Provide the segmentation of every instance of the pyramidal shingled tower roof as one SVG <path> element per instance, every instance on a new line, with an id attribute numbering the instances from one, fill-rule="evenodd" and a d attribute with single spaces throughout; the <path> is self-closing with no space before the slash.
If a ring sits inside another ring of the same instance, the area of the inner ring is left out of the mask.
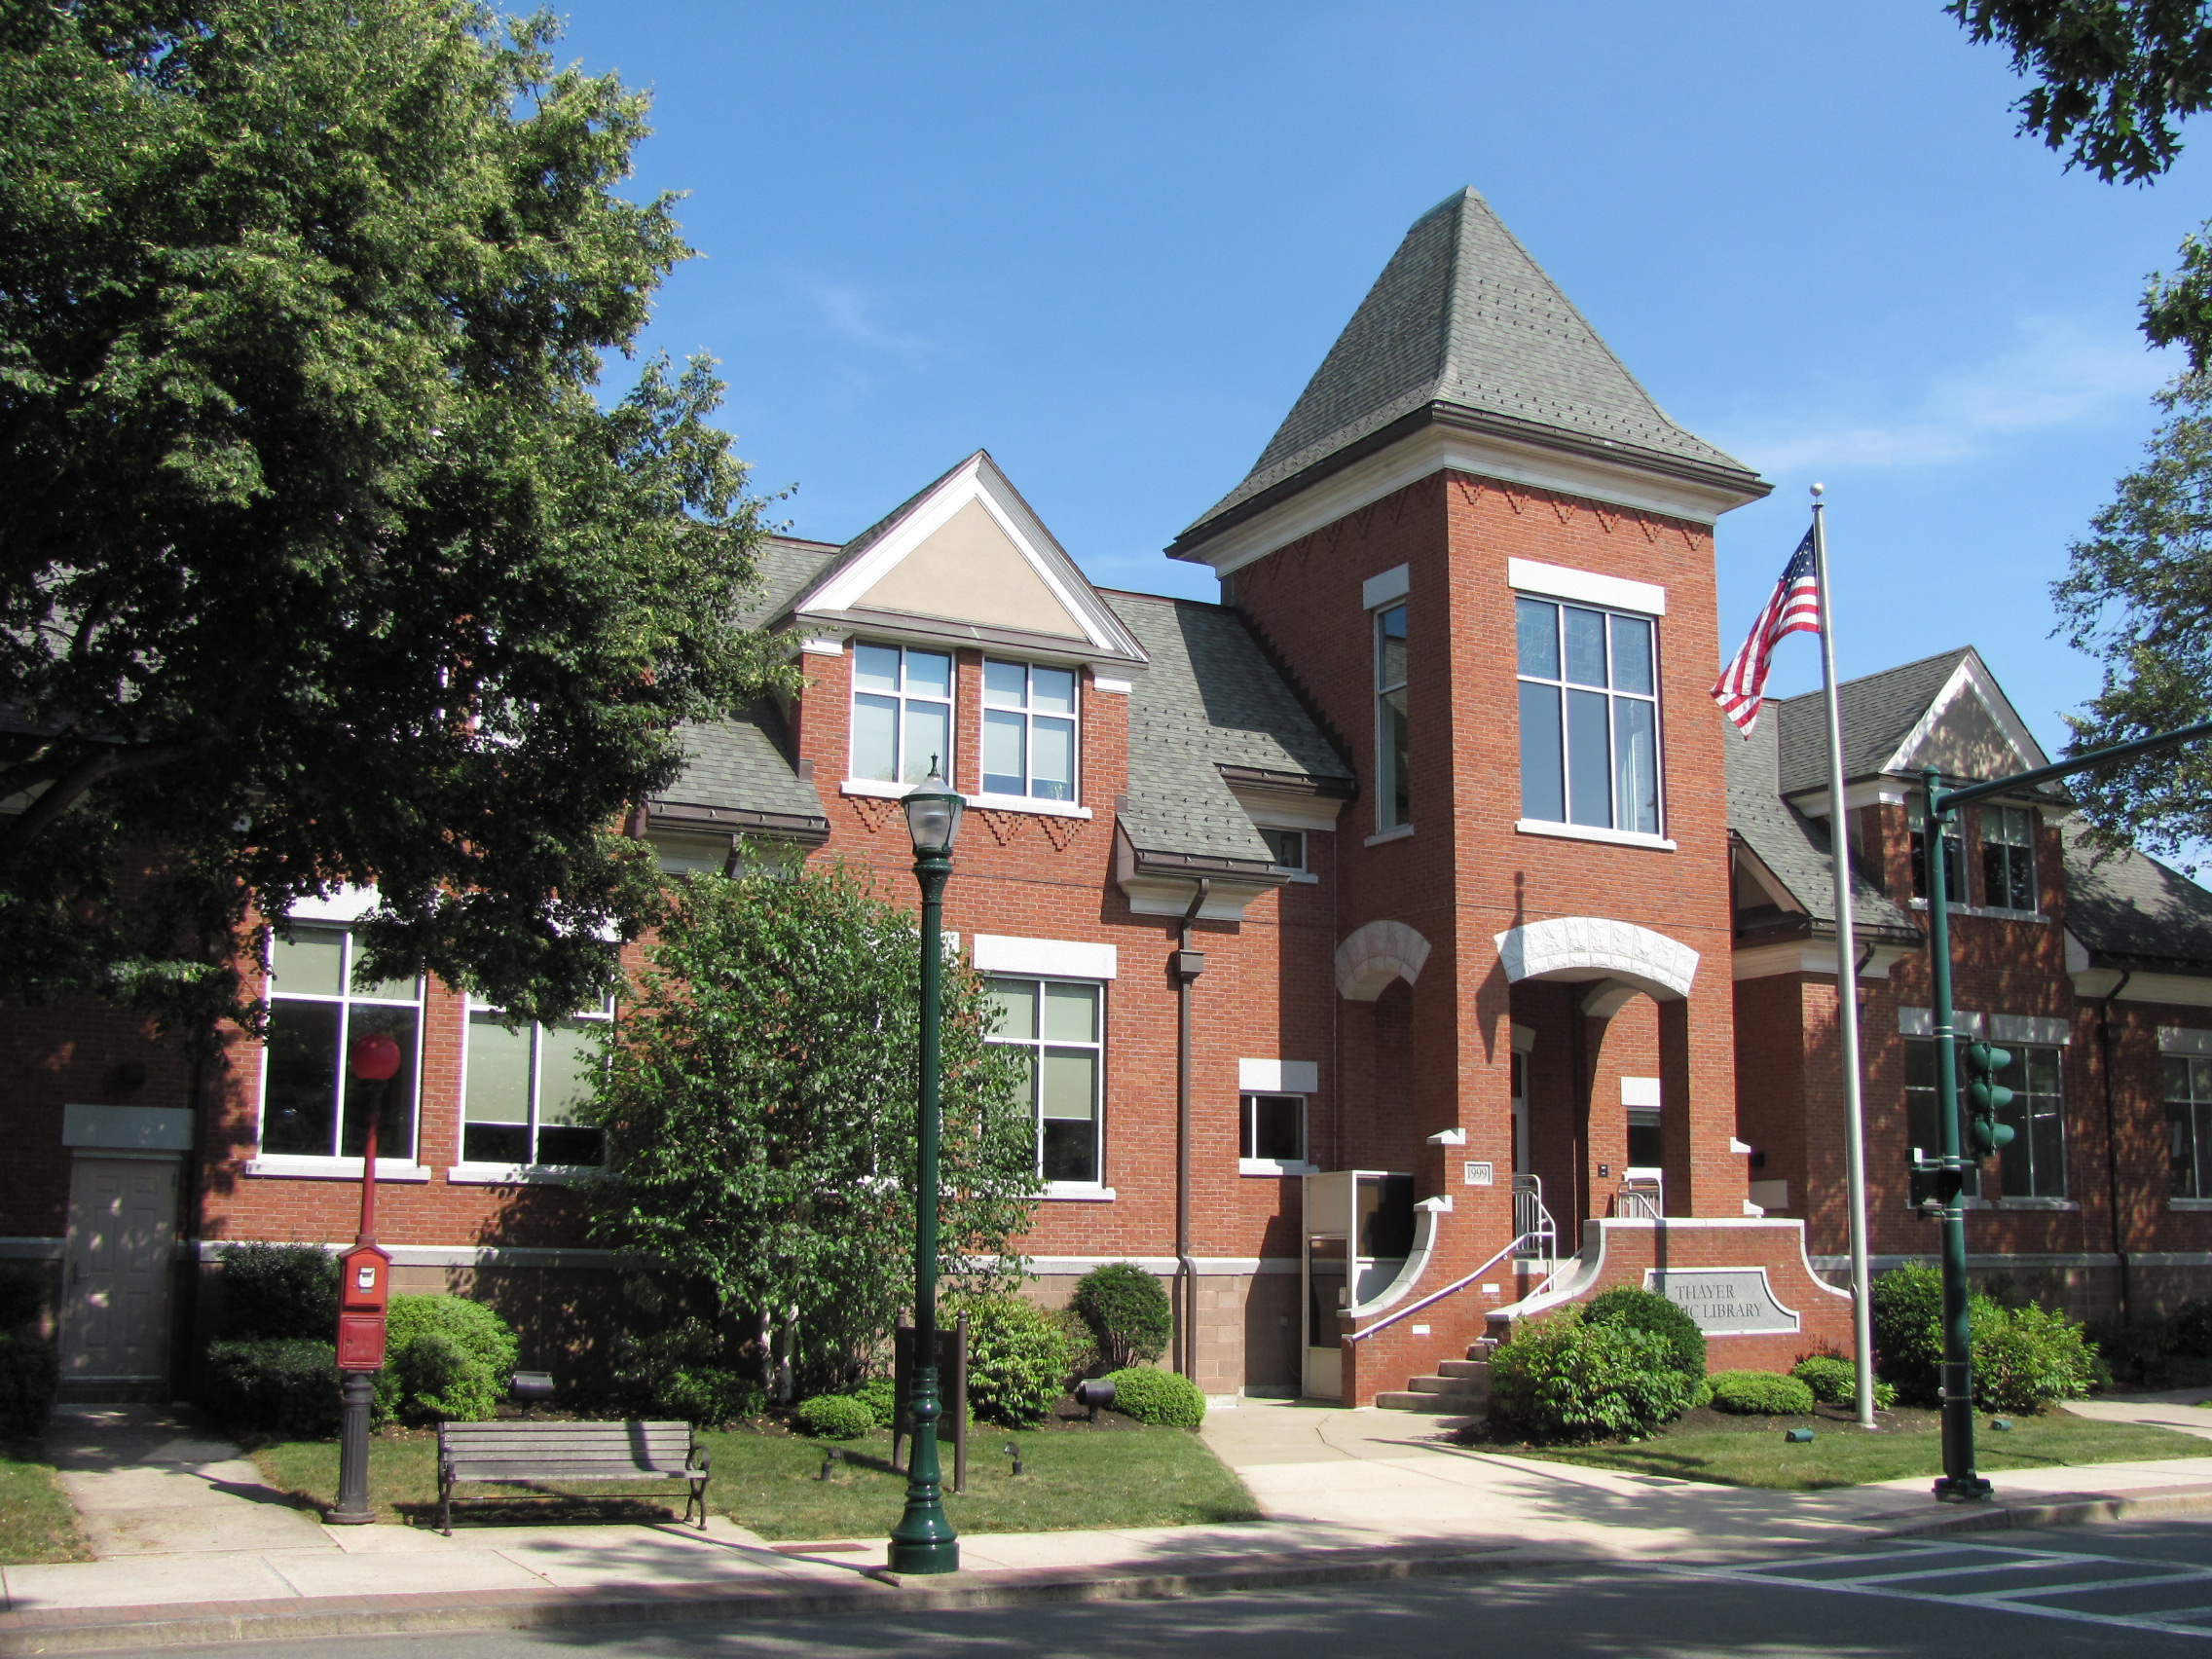
<path id="1" fill-rule="evenodd" d="M 1246 478 L 1186 532 L 1186 537 L 1279 485 L 1426 410 L 1512 436 L 1639 462 L 1760 495 L 1766 488 L 1745 464 L 1681 428 L 1665 414 L 1475 190 L 1467 187 L 1417 220 Z"/>

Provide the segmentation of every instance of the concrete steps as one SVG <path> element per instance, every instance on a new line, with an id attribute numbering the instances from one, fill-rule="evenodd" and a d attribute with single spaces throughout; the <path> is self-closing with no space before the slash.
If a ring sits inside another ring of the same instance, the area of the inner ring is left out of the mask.
<path id="1" fill-rule="evenodd" d="M 1374 1403 L 1380 1408 L 1441 1415 L 1470 1416 L 1480 1414 L 1488 1400 L 1490 1371 L 1488 1354 L 1492 1346 L 1487 1339 L 1469 1347 L 1467 1359 L 1439 1361 L 1438 1374 L 1412 1378 L 1405 1389 L 1378 1392 Z"/>

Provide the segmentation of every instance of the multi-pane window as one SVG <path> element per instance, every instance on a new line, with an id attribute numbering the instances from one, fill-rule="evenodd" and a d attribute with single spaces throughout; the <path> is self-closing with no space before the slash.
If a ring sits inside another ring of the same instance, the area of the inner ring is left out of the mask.
<path id="1" fill-rule="evenodd" d="M 2168 1130 L 2171 1196 L 2178 1198 L 2212 1198 L 2212 1057 L 2164 1056 L 2164 1097 Z"/>
<path id="2" fill-rule="evenodd" d="M 899 784 L 917 784 L 927 777 L 934 761 L 948 778 L 952 768 L 952 658 L 948 653 L 856 642 L 854 648 L 854 688 L 850 776 L 855 779 Z"/>
<path id="3" fill-rule="evenodd" d="M 270 978 L 260 1148 L 264 1155 L 361 1157 L 372 1113 L 378 1121 L 379 1159 L 413 1159 L 423 994 L 420 978 L 365 983 L 355 980 L 356 943 L 344 928 L 297 925 L 289 939 L 272 933 L 269 944 Z M 379 1033 L 391 1037 L 401 1056 L 398 1072 L 387 1082 L 354 1078 L 346 1060 L 366 1038 Z"/>
<path id="4" fill-rule="evenodd" d="M 1660 832 L 1659 735 L 1653 629 L 1648 617 L 1522 597 L 1516 602 L 1523 818 L 1655 835 Z"/>
<path id="5" fill-rule="evenodd" d="M 1948 903 L 1964 905 L 1968 903 L 1964 846 L 1957 821 L 1955 817 L 1945 821 L 1943 839 L 1944 873 Z M 1924 803 L 1914 800 L 1908 808 L 1913 897 L 1926 899 L 1929 892 Z"/>
<path id="6" fill-rule="evenodd" d="M 1407 700 L 1408 673 L 1407 608 L 1402 602 L 1375 613 L 1375 664 L 1378 730 L 1378 830 L 1385 831 L 1411 824 L 1410 747 Z"/>
<path id="7" fill-rule="evenodd" d="M 1258 833 L 1269 849 L 1272 864 L 1278 868 L 1303 872 L 1307 867 L 1306 834 L 1303 830 L 1267 828 L 1258 829 Z"/>
<path id="8" fill-rule="evenodd" d="M 1038 1168 L 1047 1182 L 1097 1185 L 1101 1170 L 1102 988 L 1098 983 L 993 977 L 987 984 L 997 1017 L 991 1040 L 1024 1051 L 1027 1093 L 1036 1117 Z"/>
<path id="9" fill-rule="evenodd" d="M 2034 851 L 2035 813 L 2026 808 L 1989 804 L 1981 809 L 1979 823 L 1984 903 L 1987 907 L 2031 912 L 2037 909 Z"/>
<path id="10" fill-rule="evenodd" d="M 1076 798 L 1077 704 L 1076 675 L 1070 670 L 986 659 L 983 665 L 982 787 L 983 793 L 1069 802 Z"/>
<path id="11" fill-rule="evenodd" d="M 1306 1132 L 1306 1098 L 1302 1095 L 1274 1093 L 1245 1093 L 1241 1099 L 1240 1159 L 1292 1163 L 1305 1161 Z"/>
<path id="12" fill-rule="evenodd" d="M 1998 1119 L 2014 1129 L 2013 1140 L 1998 1154 L 2005 1197 L 2065 1198 L 2067 1192 L 2066 1154 L 2061 1092 L 2061 1051 L 2054 1047 L 2009 1045 L 2010 1063 L 1997 1075 L 1996 1082 L 2013 1091 L 2013 1099 Z"/>
<path id="13" fill-rule="evenodd" d="M 1904 1040 L 1905 1101 L 1909 1143 L 1917 1160 L 1927 1161 L 1940 1157 L 1942 1150 L 1937 1091 L 1936 1044 L 1933 1039 L 1909 1038 Z M 1961 1103 L 1960 1147 L 1971 1154 L 1972 1142 L 1965 1127 L 1965 1078 L 1962 1068 L 1959 1074 L 1957 1097 Z M 1969 1163 L 1964 1190 L 1968 1196 L 1978 1196 L 1980 1189 L 1979 1165 Z"/>
<path id="14" fill-rule="evenodd" d="M 552 1025 L 532 1024 L 510 1029 L 497 1011 L 471 1006 L 467 1032 L 461 1157 L 464 1162 L 571 1166 L 597 1165 L 604 1161 L 603 1130 L 576 1123 L 577 1108 L 590 1097 L 611 1021 L 610 1011 L 582 1014 Z"/>

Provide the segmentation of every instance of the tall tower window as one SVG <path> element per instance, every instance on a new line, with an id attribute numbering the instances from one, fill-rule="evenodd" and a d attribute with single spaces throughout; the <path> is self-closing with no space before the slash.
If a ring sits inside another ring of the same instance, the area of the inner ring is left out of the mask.
<path id="1" fill-rule="evenodd" d="M 1523 819 L 1655 835 L 1660 833 L 1660 758 L 1655 646 L 1652 622 L 1644 616 L 1519 597 L 1516 614 Z"/>
<path id="2" fill-rule="evenodd" d="M 1410 825 L 1412 820 L 1410 796 L 1410 751 L 1407 701 L 1407 605 L 1400 603 L 1375 612 L 1375 649 L 1378 745 L 1378 831 L 1386 831 Z"/>

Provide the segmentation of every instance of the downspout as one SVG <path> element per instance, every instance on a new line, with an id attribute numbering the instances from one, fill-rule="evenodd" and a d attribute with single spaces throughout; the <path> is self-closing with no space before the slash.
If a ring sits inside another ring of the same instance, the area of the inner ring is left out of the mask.
<path id="1" fill-rule="evenodd" d="M 1210 891 L 1210 879 L 1202 876 L 1198 878 L 1194 899 L 1180 923 L 1177 948 L 1170 961 L 1178 995 L 1176 1224 L 1175 1251 L 1180 1282 L 1177 1300 L 1177 1371 L 1195 1382 L 1197 1276 L 1191 1250 L 1191 1160 L 1192 984 L 1204 969 L 1204 953 L 1191 948 L 1191 929 Z"/>
<path id="2" fill-rule="evenodd" d="M 2129 968 L 2100 1003 L 2097 1028 L 2107 1145 L 2108 1200 L 2113 1249 L 2119 1268 L 2119 1305 L 2123 1328 L 2130 1322 L 2130 1262 L 2121 1220 L 2116 1105 L 2112 1047 L 2111 1005 L 2125 988 L 2133 975 Z"/>

